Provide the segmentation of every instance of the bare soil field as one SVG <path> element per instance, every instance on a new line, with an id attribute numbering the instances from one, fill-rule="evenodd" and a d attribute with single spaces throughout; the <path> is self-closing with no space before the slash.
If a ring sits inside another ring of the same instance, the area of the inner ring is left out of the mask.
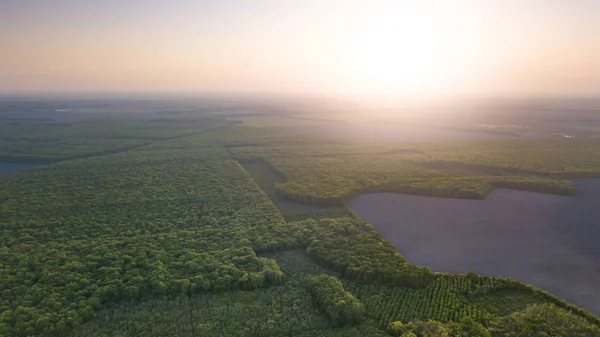
<path id="1" fill-rule="evenodd" d="M 438 198 L 386 193 L 360 195 L 350 201 L 350 207 L 357 215 L 368 221 L 410 261 L 416 264 L 428 266 L 434 271 L 458 273 L 474 272 L 486 275 L 507 277 L 525 282 L 550 292 L 595 314 L 600 316 L 600 180 L 574 180 L 578 193 L 575 197 L 558 196 L 504 189 L 496 189 L 484 200 L 466 200 Z"/>
<path id="2" fill-rule="evenodd" d="M 461 130 L 457 130 L 433 127 L 411 125 L 375 123 L 333 123 L 329 124 L 288 126 L 277 128 L 289 132 L 315 135 L 334 138 L 340 138 L 361 141 L 388 142 L 403 141 L 428 141 L 451 140 L 465 140 L 494 139 L 515 138 L 516 136 L 494 132 Z"/>
<path id="3" fill-rule="evenodd" d="M 30 164 L 10 163 L 4 163 L 0 162 L 0 176 L 19 171 L 33 168 L 39 165 L 34 164 Z"/>

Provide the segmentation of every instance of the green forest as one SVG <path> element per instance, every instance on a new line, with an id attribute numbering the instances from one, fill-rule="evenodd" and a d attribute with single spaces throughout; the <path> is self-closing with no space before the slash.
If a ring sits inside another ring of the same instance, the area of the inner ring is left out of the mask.
<path id="1" fill-rule="evenodd" d="M 600 139 L 524 139 L 410 143 L 365 143 L 300 135 L 275 129 L 249 126 L 200 113 L 164 114 L 159 118 L 86 121 L 5 120 L 0 123 L 0 162 L 40 164 L 36 168 L 0 176 L 0 337 L 43 336 L 413 336 L 600 336 L 600 318 L 547 292 L 515 280 L 480 275 L 439 273 L 409 262 L 368 223 L 358 217 L 346 206 L 350 197 L 369 192 L 395 192 L 440 197 L 481 199 L 497 187 L 572 196 L 576 191 L 568 179 L 600 177 Z"/>

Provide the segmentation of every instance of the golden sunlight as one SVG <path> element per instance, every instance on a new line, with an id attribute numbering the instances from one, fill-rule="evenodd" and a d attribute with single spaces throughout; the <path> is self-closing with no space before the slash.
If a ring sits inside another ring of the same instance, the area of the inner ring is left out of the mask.
<path id="1" fill-rule="evenodd" d="M 465 38 L 456 33 L 456 27 L 450 23 L 444 9 L 438 3 L 435 8 L 425 2 L 415 2 L 409 6 L 404 2 L 393 1 L 376 7 L 361 15 L 362 19 L 347 37 L 348 62 L 354 78 L 361 82 L 359 90 L 380 94 L 400 92 L 408 93 L 427 93 L 443 91 L 455 82 L 457 76 L 462 67 L 458 64 L 460 45 L 464 45 L 459 38 Z"/>

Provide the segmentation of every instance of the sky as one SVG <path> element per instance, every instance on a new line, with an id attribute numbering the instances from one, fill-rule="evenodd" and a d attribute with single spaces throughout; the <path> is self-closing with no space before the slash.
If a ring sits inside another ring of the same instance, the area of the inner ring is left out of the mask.
<path id="1" fill-rule="evenodd" d="M 600 1 L 596 0 L 308 0 L 114 0 L 92 1 L 70 0 L 0 0 L 0 92 L 126 92 L 130 91 L 199 92 L 277 92 L 399 96 L 474 93 L 600 93 Z"/>

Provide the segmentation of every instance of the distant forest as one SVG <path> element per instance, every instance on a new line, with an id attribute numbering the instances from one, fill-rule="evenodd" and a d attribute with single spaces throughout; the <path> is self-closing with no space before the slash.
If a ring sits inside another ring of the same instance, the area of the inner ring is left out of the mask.
<path id="1" fill-rule="evenodd" d="M 482 139 L 454 139 L 407 142 L 369 142 L 349 136 L 333 138 L 301 131 L 319 125 L 364 123 L 339 117 L 359 114 L 342 108 L 313 113 L 322 103 L 251 101 L 7 101 L 0 102 L 0 163 L 32 164 L 0 177 L 0 335 L 10 337 L 41 336 L 549 336 L 600 336 L 600 320 L 595 314 L 533 286 L 511 279 L 474 274 L 444 274 L 410 262 L 365 220 L 356 216 L 347 206 L 350 199 L 362 193 L 389 192 L 448 198 L 483 199 L 495 187 L 569 196 L 578 193 L 569 179 L 600 177 L 600 120 L 586 110 L 558 116 L 551 111 L 535 126 L 530 117 L 513 114 L 500 115 L 490 108 L 475 123 L 470 108 L 455 114 L 462 125 L 433 123 L 435 118 L 423 117 L 408 124 L 402 118 L 393 123 L 476 132 L 490 132 L 495 136 Z"/>

